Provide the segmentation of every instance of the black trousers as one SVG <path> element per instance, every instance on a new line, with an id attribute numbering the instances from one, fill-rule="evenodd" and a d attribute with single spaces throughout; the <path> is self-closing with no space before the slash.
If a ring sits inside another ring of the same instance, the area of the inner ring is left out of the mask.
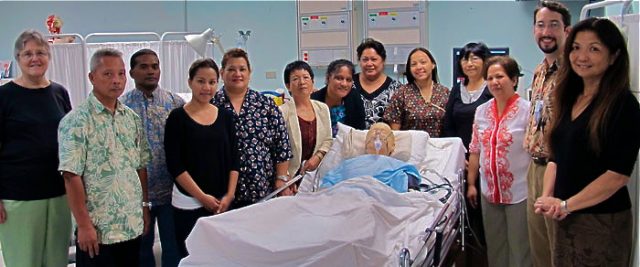
<path id="1" fill-rule="evenodd" d="M 181 259 L 188 256 L 185 241 L 188 236 L 191 232 L 197 222 L 198 218 L 203 217 L 211 216 L 214 214 L 204 208 L 200 208 L 193 210 L 186 210 L 180 209 L 173 207 L 174 211 L 174 219 L 175 233 L 178 251 L 178 257 Z"/>
<path id="2" fill-rule="evenodd" d="M 141 239 L 140 235 L 134 239 L 118 243 L 106 245 L 104 244 L 99 244 L 99 254 L 94 256 L 93 258 L 90 258 L 89 253 L 81 250 L 76 241 L 76 267 L 110 267 L 133 266 L 139 266 L 139 260 Z"/>

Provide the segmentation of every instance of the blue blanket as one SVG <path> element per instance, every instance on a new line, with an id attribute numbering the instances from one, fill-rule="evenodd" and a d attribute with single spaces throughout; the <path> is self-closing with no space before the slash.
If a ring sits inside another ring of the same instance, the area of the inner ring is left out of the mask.
<path id="1" fill-rule="evenodd" d="M 398 192 L 402 193 L 408 190 L 409 179 L 414 179 L 416 184 L 420 183 L 420 175 L 416 167 L 412 165 L 388 156 L 378 155 L 362 155 L 344 161 L 339 166 L 334 169 L 329 171 L 322 179 L 321 187 L 329 187 L 349 178 L 364 176 L 371 176 L 391 187 Z"/>

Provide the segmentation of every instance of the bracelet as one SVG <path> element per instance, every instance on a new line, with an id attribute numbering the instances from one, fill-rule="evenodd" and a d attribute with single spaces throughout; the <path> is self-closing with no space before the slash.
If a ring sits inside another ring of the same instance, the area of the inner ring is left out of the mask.
<path id="1" fill-rule="evenodd" d="M 152 206 L 152 202 L 144 202 L 143 200 L 142 205 L 143 209 L 144 207 L 148 207 L 150 210 Z"/>
<path id="2" fill-rule="evenodd" d="M 326 152 L 318 150 L 315 154 L 318 158 L 322 161 L 324 157 Z"/>
<path id="3" fill-rule="evenodd" d="M 566 200 L 562 200 L 560 204 L 561 206 L 561 211 L 565 213 L 569 214 L 570 212 L 568 208 L 568 205 Z"/>
<path id="4" fill-rule="evenodd" d="M 281 180 L 285 182 L 288 182 L 289 180 L 289 176 L 287 175 L 279 175 L 275 177 L 277 178 L 275 179 Z"/>

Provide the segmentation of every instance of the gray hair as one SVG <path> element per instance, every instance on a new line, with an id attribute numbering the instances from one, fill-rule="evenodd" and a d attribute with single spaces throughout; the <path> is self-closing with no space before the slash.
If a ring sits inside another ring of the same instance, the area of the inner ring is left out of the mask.
<path id="1" fill-rule="evenodd" d="M 15 42 L 14 49 L 14 56 L 17 61 L 19 60 L 19 53 L 24 49 L 27 42 L 32 41 L 36 42 L 37 45 L 42 46 L 49 52 L 50 50 L 48 41 L 44 37 L 41 33 L 33 29 L 29 29 L 22 32 L 18 37 Z"/>
<path id="2" fill-rule="evenodd" d="M 90 72 L 94 72 L 99 66 L 101 64 L 100 60 L 104 57 L 118 57 L 122 58 L 123 54 L 123 53 L 118 50 L 111 48 L 104 48 L 97 50 L 92 56 L 90 60 Z"/>

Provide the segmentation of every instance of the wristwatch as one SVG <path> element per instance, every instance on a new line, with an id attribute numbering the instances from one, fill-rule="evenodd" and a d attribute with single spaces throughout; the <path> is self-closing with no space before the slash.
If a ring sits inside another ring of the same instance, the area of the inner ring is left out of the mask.
<path id="1" fill-rule="evenodd" d="M 152 202 L 144 202 L 143 200 L 142 205 L 142 207 L 148 207 L 150 210 L 152 206 Z"/>
<path id="2" fill-rule="evenodd" d="M 287 175 L 279 175 L 275 177 L 277 178 L 275 179 L 281 180 L 285 182 L 288 182 L 289 180 L 289 176 Z"/>
<path id="3" fill-rule="evenodd" d="M 566 214 L 570 213 L 569 208 L 568 210 L 568 205 L 566 200 L 564 200 L 560 202 L 561 210 L 563 212 L 568 213 Z"/>

